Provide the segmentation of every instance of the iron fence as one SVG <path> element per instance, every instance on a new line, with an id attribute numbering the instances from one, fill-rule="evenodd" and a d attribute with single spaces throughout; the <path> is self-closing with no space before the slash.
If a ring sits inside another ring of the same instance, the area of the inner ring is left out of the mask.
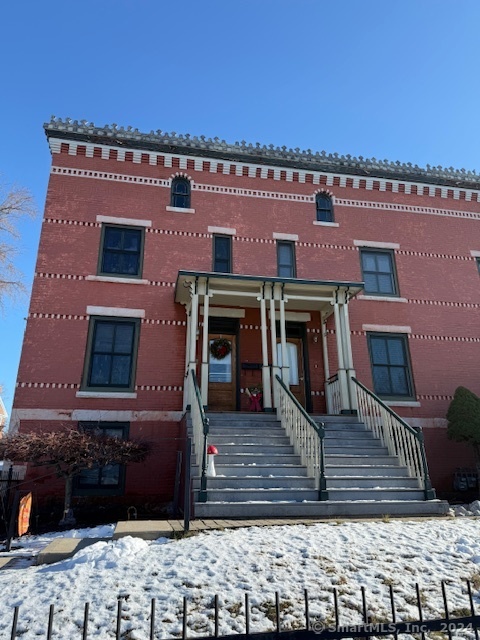
<path id="1" fill-rule="evenodd" d="M 196 632 L 190 636 L 204 640 L 232 640 L 304 640 L 316 638 L 320 640 L 340 640 L 344 638 L 397 637 L 404 634 L 425 640 L 430 632 L 436 640 L 443 638 L 452 640 L 453 634 L 468 632 L 469 637 L 479 640 L 480 615 L 475 613 L 473 592 L 471 582 L 466 580 L 467 606 L 461 609 L 461 615 L 455 615 L 448 607 L 446 582 L 441 582 L 444 615 L 430 620 L 424 614 L 426 607 L 419 585 L 415 583 L 415 594 L 412 598 L 416 601 L 417 615 L 400 621 L 396 607 L 394 589 L 390 584 L 388 595 L 390 614 L 386 620 L 373 619 L 369 613 L 366 589 L 360 587 L 361 603 L 361 622 L 357 624 L 348 623 L 342 624 L 342 615 L 337 588 L 328 590 L 331 597 L 333 615 L 321 619 L 310 614 L 310 600 L 308 591 L 304 589 L 302 619 L 298 621 L 298 628 L 292 629 L 282 624 L 282 601 L 279 593 L 275 593 L 275 602 L 269 617 L 275 629 L 268 631 L 256 631 L 252 629 L 250 596 L 245 594 L 243 603 L 238 603 L 238 608 L 244 611 L 244 632 L 225 635 L 220 634 L 222 615 L 218 594 L 213 597 L 208 618 L 210 635 L 201 636 Z M 125 619 L 124 598 L 119 596 L 110 636 L 119 640 L 130 637 L 130 632 L 137 631 L 131 618 L 127 629 Z M 165 631 L 157 621 L 156 598 L 150 600 L 148 636 L 149 640 L 166 637 Z M 60 625 L 55 626 L 55 607 L 52 603 L 46 618 L 45 640 L 64 639 Z M 180 617 L 182 632 L 172 637 L 185 639 L 189 637 L 189 599 L 184 596 Z M 89 625 L 94 626 L 91 616 L 90 603 L 85 603 L 83 614 L 83 624 L 77 637 L 86 640 L 95 635 L 95 630 L 89 636 Z M 13 612 L 13 619 L 9 631 L 11 640 L 22 637 L 26 630 L 19 630 L 20 609 L 17 605 Z"/>

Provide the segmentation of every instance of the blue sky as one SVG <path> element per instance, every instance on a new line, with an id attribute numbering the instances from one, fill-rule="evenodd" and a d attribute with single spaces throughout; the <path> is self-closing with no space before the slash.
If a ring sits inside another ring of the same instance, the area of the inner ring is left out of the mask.
<path id="1" fill-rule="evenodd" d="M 480 170 L 479 86 L 478 73 L 480 54 L 480 3 L 476 0 L 218 0 L 170 2 L 158 0 L 103 0 L 61 1 L 18 0 L 3 3 L 0 20 L 3 27 L 0 43 L 1 94 L 0 105 L 0 171 L 3 181 L 28 187 L 34 195 L 40 212 L 36 221 L 23 223 L 18 264 L 31 286 L 49 171 L 50 157 L 42 126 L 52 115 L 134 127 L 223 138 L 230 142 L 241 140 L 415 163 Z M 10 412 L 29 300 L 17 306 L 7 303 L 1 320 L 0 382 L 4 387 L 3 399 Z"/>

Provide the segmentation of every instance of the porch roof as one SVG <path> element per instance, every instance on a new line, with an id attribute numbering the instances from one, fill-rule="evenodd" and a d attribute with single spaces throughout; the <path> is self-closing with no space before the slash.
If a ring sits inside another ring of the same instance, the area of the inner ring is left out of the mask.
<path id="1" fill-rule="evenodd" d="M 190 301 L 191 291 L 191 286 L 205 285 L 207 292 L 212 294 L 211 305 L 216 306 L 227 305 L 225 306 L 259 307 L 258 297 L 262 295 L 265 286 L 274 287 L 275 284 L 287 302 L 289 309 L 306 310 L 332 311 L 331 302 L 335 301 L 335 294 L 339 292 L 345 293 L 349 299 L 358 294 L 364 287 L 364 282 L 313 280 L 211 272 L 188 271 L 180 270 L 178 274 L 175 289 L 175 301 L 182 304 L 186 304 Z"/>

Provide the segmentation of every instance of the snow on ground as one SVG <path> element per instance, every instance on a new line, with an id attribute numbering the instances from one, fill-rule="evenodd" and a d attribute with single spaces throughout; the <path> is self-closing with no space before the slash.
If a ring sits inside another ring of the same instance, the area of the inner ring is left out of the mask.
<path id="1" fill-rule="evenodd" d="M 273 629 L 275 590 L 281 595 L 281 624 L 286 628 L 302 627 L 304 623 L 304 588 L 309 590 L 311 615 L 327 624 L 333 623 L 333 587 L 337 587 L 340 604 L 341 625 L 361 623 L 361 585 L 366 588 L 368 608 L 373 620 L 390 620 L 388 588 L 393 585 L 399 619 L 417 619 L 415 582 L 420 582 L 426 617 L 443 616 L 440 582 L 447 579 L 450 614 L 459 615 L 469 606 L 464 581 L 467 577 L 473 580 L 476 603 L 480 609 L 480 520 L 473 518 L 452 518 L 444 520 L 353 522 L 333 522 L 320 524 L 246 528 L 206 532 L 179 540 L 160 539 L 151 543 L 130 536 L 116 541 L 95 543 L 72 558 L 52 565 L 0 571 L 0 638 L 9 638 L 14 606 L 20 605 L 18 633 L 22 640 L 46 636 L 49 604 L 55 604 L 54 638 L 68 640 L 81 637 L 84 602 L 90 602 L 89 638 L 102 639 L 114 638 L 117 598 L 122 598 L 122 636 L 131 640 L 144 640 L 149 637 L 150 598 L 156 598 L 156 638 L 178 637 L 181 633 L 182 597 L 188 598 L 188 636 L 205 635 L 213 632 L 213 595 L 219 594 L 221 614 L 220 634 L 244 632 L 244 594 L 249 593 L 251 605 L 251 632 Z"/>
<path id="2" fill-rule="evenodd" d="M 111 538 L 115 527 L 114 524 L 81 529 L 74 529 L 41 535 L 35 536 L 25 536 L 13 540 L 11 553 L 3 551 L 3 547 L 0 546 L 0 557 L 25 556 L 32 556 L 36 555 L 56 538 Z"/>

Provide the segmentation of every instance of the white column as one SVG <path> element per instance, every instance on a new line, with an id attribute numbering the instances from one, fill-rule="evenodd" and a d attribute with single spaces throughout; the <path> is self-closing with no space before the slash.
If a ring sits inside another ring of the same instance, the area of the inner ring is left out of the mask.
<path id="1" fill-rule="evenodd" d="M 189 364 L 190 356 L 190 326 L 191 320 L 190 316 L 191 310 L 191 302 L 186 305 L 186 340 L 185 363 L 185 375 L 184 379 L 183 400 L 183 411 L 186 411 L 187 407 L 190 403 L 189 394 L 188 395 L 189 385 L 189 380 L 188 378 L 190 374 Z"/>
<path id="2" fill-rule="evenodd" d="M 289 382 L 290 378 L 289 371 L 289 364 L 287 348 L 286 333 L 285 308 L 285 301 L 283 297 L 283 291 L 279 302 L 280 312 L 280 331 L 281 341 L 282 363 L 282 379 L 285 385 L 289 388 Z"/>
<path id="3" fill-rule="evenodd" d="M 273 392 L 274 407 L 278 408 L 279 404 L 278 402 L 277 385 L 275 376 L 280 374 L 280 370 L 278 366 L 277 353 L 277 336 L 276 331 L 275 310 L 274 287 L 273 284 L 271 289 L 270 308 L 271 347 L 272 353 L 272 364 Z"/>
<path id="4" fill-rule="evenodd" d="M 190 322 L 190 343 L 189 370 L 196 370 L 196 342 L 198 323 L 198 301 L 199 297 L 196 289 L 192 296 L 191 313 Z"/>
<path id="5" fill-rule="evenodd" d="M 339 306 L 338 302 L 334 302 L 334 312 L 337 348 L 338 360 L 338 373 L 341 409 L 346 411 L 350 411 L 349 394 L 345 364 L 342 334 L 343 334 L 342 325 Z"/>
<path id="6" fill-rule="evenodd" d="M 356 376 L 353 363 L 353 355 L 351 341 L 351 336 L 348 307 L 347 296 L 346 293 L 342 307 L 342 320 L 343 330 L 344 352 L 345 365 L 350 395 L 350 410 L 357 410 L 356 392 L 355 385 L 351 378 Z"/>
<path id="7" fill-rule="evenodd" d="M 323 316 L 322 312 L 320 312 L 321 328 L 321 333 L 323 353 L 324 373 L 325 383 L 324 387 L 327 406 L 327 413 L 333 413 L 333 408 L 331 405 L 329 392 L 328 387 L 328 380 L 330 376 L 329 361 L 328 349 L 327 334 L 327 320 Z"/>
<path id="8" fill-rule="evenodd" d="M 268 355 L 267 327 L 266 306 L 265 295 L 263 290 L 260 300 L 261 329 L 262 351 L 262 374 L 263 396 L 263 404 L 264 410 L 268 411 L 272 409 L 272 405 L 271 382 Z"/>
<path id="9" fill-rule="evenodd" d="M 201 377 L 201 387 L 202 403 L 205 408 L 208 404 L 208 390 L 209 368 L 209 342 L 208 338 L 209 332 L 209 295 L 205 290 L 204 297 L 204 306 L 202 342 L 202 354 Z"/>

